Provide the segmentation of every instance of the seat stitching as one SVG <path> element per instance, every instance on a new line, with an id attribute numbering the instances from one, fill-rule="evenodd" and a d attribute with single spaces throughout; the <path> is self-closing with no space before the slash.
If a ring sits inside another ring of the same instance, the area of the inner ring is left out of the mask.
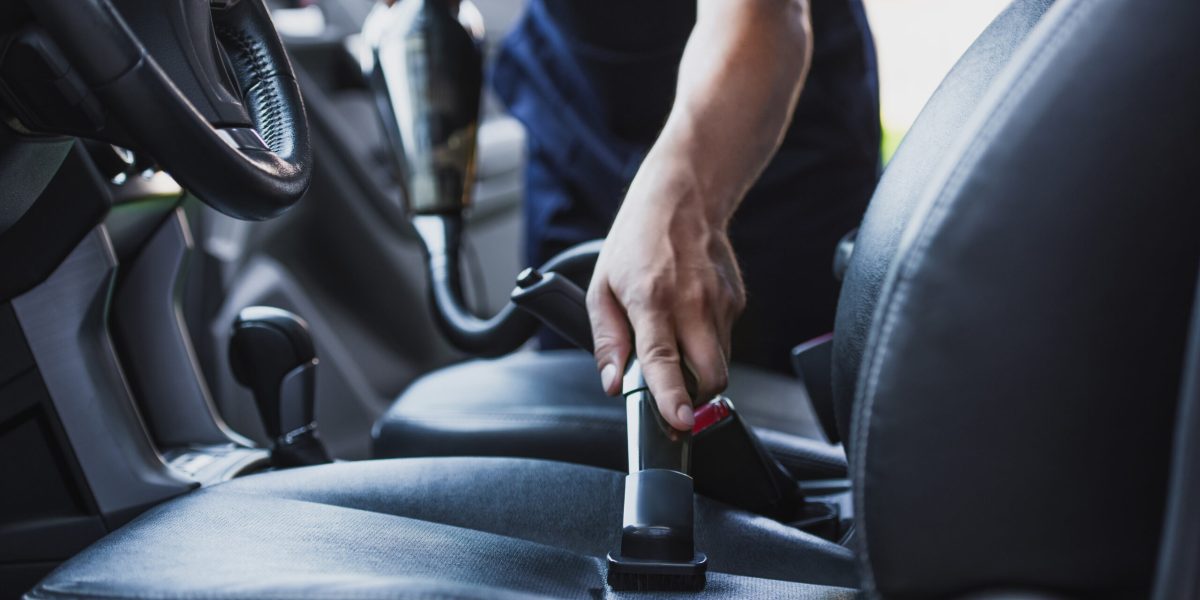
<path id="1" fill-rule="evenodd" d="M 251 96 L 261 92 L 261 113 L 256 111 L 253 115 L 259 122 L 259 129 L 269 148 L 278 153 L 282 151 L 281 141 L 284 134 L 283 122 L 286 117 L 286 109 L 275 87 L 279 74 L 272 66 L 267 56 L 267 51 L 260 43 L 245 32 L 226 25 L 221 25 L 216 28 L 216 32 L 235 45 L 240 50 L 236 59 L 243 63 L 250 72 L 253 81 L 243 92 L 246 98 L 252 102 Z"/>

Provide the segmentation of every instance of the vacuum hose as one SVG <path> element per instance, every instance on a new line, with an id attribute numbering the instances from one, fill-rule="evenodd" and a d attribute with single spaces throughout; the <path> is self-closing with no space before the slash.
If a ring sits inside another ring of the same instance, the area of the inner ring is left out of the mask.
<path id="1" fill-rule="evenodd" d="M 411 221 L 424 246 L 432 309 L 435 322 L 442 333 L 456 348 L 473 355 L 492 357 L 508 354 L 522 345 L 536 332 L 539 321 L 511 301 L 491 317 L 481 318 L 467 308 L 463 300 L 460 264 L 460 251 L 463 224 L 461 215 L 456 214 L 413 215 Z M 589 277 L 598 257 L 602 240 L 596 240 L 575 246 L 556 255 L 539 268 L 535 273 L 554 273 L 574 279 Z"/>
<path id="2" fill-rule="evenodd" d="M 464 306 L 462 290 L 459 253 L 462 240 L 463 214 L 470 208 L 473 182 L 476 171 L 479 110 L 483 79 L 483 17 L 469 0 L 450 2 L 439 0 L 379 0 L 364 22 L 359 60 L 364 77 L 372 90 L 398 177 L 404 184 L 409 220 L 424 245 L 434 321 L 447 339 L 457 348 L 472 355 L 491 357 L 503 355 L 517 349 L 536 332 L 537 320 L 510 302 L 491 318 L 481 318 Z M 589 277 L 599 251 L 599 242 L 570 248 L 541 267 L 543 272 L 557 271 L 571 277 Z M 530 296 L 555 300 L 551 285 Z"/>
<path id="3" fill-rule="evenodd" d="M 461 283 L 460 254 L 462 219 L 457 215 L 416 215 L 411 221 L 424 245 L 430 294 L 434 320 L 443 334 L 456 348 L 471 354 L 489 357 L 504 355 L 514 350 L 532 336 L 537 326 L 537 321 L 509 302 L 496 315 L 485 319 L 477 316 L 464 306 Z"/>

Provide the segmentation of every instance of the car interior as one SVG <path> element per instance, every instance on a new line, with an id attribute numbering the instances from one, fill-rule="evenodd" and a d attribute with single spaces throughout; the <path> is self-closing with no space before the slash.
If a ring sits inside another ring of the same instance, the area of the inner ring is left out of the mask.
<path id="1" fill-rule="evenodd" d="M 1 0 L 0 5 L 0 534 L 0 598 L 1071 598 L 1200 598 L 1200 200 L 1192 181 L 1200 169 L 1200 4 L 1192 0 L 1013 0 L 977 37 L 937 87 L 883 171 L 861 224 L 828 254 L 841 290 L 832 334 L 796 345 L 793 376 L 733 363 L 724 395 L 701 406 L 692 434 L 668 435 L 634 359 L 618 399 L 600 390 L 582 295 L 603 240 L 570 248 L 541 266 L 521 263 L 524 131 L 481 83 L 488 59 L 519 12 L 507 3 L 421 0 Z M 581 348 L 541 351 L 531 337 L 544 324 Z"/>

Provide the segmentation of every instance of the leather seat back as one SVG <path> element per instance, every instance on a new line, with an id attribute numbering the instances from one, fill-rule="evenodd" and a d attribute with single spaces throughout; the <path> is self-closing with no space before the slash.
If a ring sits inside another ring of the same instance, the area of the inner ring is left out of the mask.
<path id="1" fill-rule="evenodd" d="M 850 458 L 856 500 L 860 568 L 867 591 L 886 596 L 940 596 L 1003 587 L 1020 587 L 1083 596 L 1147 596 L 1155 560 L 1165 500 L 1171 437 L 1200 247 L 1200 207 L 1195 186 L 1200 160 L 1200 4 L 1192 0 L 1060 0 L 1044 16 L 995 79 L 918 193 L 885 275 L 852 267 L 841 309 L 872 313 L 854 390 Z M 853 289 L 879 288 L 878 302 L 849 296 Z M 868 219 L 886 216 L 874 205 Z"/>
<path id="2" fill-rule="evenodd" d="M 928 101 L 885 170 L 862 221 L 844 279 L 836 317 L 833 362 L 833 387 L 836 419 L 841 440 L 848 442 L 852 399 L 863 351 L 883 280 L 895 256 L 901 236 L 930 178 L 994 79 L 1054 0 L 1016 0 L 990 24 L 964 53 Z"/>

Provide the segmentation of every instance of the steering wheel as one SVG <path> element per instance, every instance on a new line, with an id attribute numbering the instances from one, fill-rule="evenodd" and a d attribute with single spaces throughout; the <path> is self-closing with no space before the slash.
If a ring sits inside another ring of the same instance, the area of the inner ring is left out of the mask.
<path id="1" fill-rule="evenodd" d="M 292 68 L 263 0 L 26 0 L 29 10 L 82 82 L 80 93 L 92 95 L 101 107 L 81 129 L 79 115 L 56 131 L 113 142 L 145 153 L 201 200 L 232 217 L 257 220 L 274 217 L 296 203 L 310 185 L 312 156 L 304 107 Z"/>

